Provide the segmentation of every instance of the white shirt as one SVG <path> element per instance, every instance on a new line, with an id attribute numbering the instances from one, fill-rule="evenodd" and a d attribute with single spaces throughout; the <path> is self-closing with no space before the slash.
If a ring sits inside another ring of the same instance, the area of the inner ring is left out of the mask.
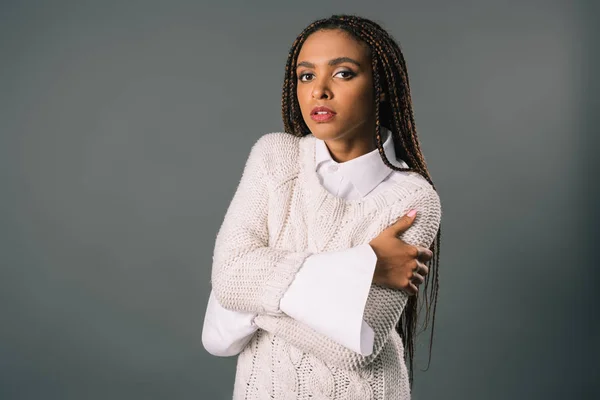
<path id="1" fill-rule="evenodd" d="M 286 314 L 358 353 L 365 356 L 372 353 L 374 334 L 372 329 L 363 319 L 364 309 L 370 289 L 377 259 L 370 245 L 365 244 L 345 250 L 311 255 L 307 258 L 281 300 L 280 307 Z M 362 199 L 386 189 L 394 175 L 406 173 L 392 170 L 383 163 L 377 149 L 341 164 L 333 160 L 325 142 L 317 138 L 315 142 L 315 155 L 316 169 L 322 185 L 333 195 L 349 200 Z M 253 322 L 256 314 L 225 309 L 220 305 L 211 290 L 203 326 L 202 341 L 206 351 L 217 356 L 232 356 L 240 353 L 258 328 Z M 401 167 L 409 167 L 402 160 L 397 162 L 391 132 L 382 126 L 382 133 L 385 139 L 383 146 L 386 155 L 392 164 Z M 333 286 L 335 295 L 330 295 Z"/>

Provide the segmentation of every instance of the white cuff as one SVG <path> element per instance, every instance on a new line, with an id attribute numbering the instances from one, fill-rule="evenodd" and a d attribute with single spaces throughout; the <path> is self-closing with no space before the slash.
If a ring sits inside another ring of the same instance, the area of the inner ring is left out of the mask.
<path id="1" fill-rule="evenodd" d="M 243 350 L 258 328 L 254 323 L 254 319 L 257 314 L 229 310 L 222 307 L 218 302 L 212 290 L 211 291 L 208 302 L 206 315 L 204 321 L 202 333 L 202 342 L 205 349 L 211 354 L 217 356 L 225 357 L 237 355 Z"/>
<path id="2" fill-rule="evenodd" d="M 364 356 L 369 356 L 373 352 L 374 333 L 372 328 L 362 319 L 368 295 L 370 291 L 377 258 L 370 244 L 364 244 L 342 251 L 314 254 L 307 258 L 296 275 L 294 280 L 281 299 L 280 306 L 281 310 L 293 318 L 309 326 L 317 332 L 327 336 L 338 343 Z"/>

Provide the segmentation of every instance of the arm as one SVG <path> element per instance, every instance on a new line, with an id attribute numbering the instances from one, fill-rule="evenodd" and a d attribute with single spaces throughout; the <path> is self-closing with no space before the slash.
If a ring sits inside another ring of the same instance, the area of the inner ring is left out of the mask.
<path id="1" fill-rule="evenodd" d="M 211 277 L 213 290 L 216 298 L 223 307 L 230 310 L 277 315 L 284 315 L 279 306 L 281 297 L 290 284 L 304 261 L 311 254 L 307 252 L 289 252 L 268 247 L 268 228 L 267 224 L 268 206 L 268 169 L 265 162 L 265 155 L 274 144 L 274 134 L 266 134 L 257 141 L 251 151 L 245 166 L 241 180 L 226 213 L 225 217 L 216 239 Z"/>
<path id="2" fill-rule="evenodd" d="M 291 317 L 304 323 L 321 333 L 357 352 L 366 355 L 372 353 L 373 339 L 373 331 L 363 320 L 364 310 L 377 258 L 370 245 L 362 245 L 342 251 L 312 255 L 308 257 L 281 300 L 281 310 Z M 212 355 L 225 357 L 239 354 L 250 340 L 258 328 L 254 323 L 255 313 L 227 310 L 220 305 L 211 290 L 208 302 L 202 333 L 202 341 L 205 348 Z M 337 280 L 337 294 L 333 299 L 328 295 L 330 288 L 328 283 Z"/>
<path id="3" fill-rule="evenodd" d="M 356 369 L 366 366 L 376 358 L 396 326 L 401 316 L 408 299 L 408 295 L 402 291 L 388 288 L 373 284 L 368 295 L 364 316 L 365 321 L 374 331 L 374 339 L 373 352 L 367 356 L 361 355 L 337 343 L 328 337 L 317 332 L 307 325 L 286 316 L 276 316 L 260 315 L 255 318 L 255 323 L 261 328 L 276 334 L 289 343 L 303 351 L 314 355 L 326 363 L 347 369 Z M 441 218 L 441 207 L 437 193 L 431 189 L 423 189 L 416 192 L 400 203 L 400 207 L 394 209 L 390 216 L 389 225 L 412 208 L 419 211 L 413 224 L 400 238 L 408 244 L 429 247 L 435 238 L 438 230 Z M 388 226 L 381 226 L 382 230 Z"/>

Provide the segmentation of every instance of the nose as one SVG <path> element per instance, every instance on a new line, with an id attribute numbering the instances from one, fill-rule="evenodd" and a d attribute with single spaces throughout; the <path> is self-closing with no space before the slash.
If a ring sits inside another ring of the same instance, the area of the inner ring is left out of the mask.
<path id="1" fill-rule="evenodd" d="M 321 80 L 322 81 L 315 81 L 314 84 L 312 92 L 312 97 L 315 99 L 331 99 L 332 97 L 332 93 L 331 91 L 325 82 Z"/>

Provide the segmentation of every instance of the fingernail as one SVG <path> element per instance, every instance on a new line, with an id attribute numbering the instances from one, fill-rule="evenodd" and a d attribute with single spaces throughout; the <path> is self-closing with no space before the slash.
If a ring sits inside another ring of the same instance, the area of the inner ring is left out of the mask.
<path id="1" fill-rule="evenodd" d="M 418 210 L 413 209 L 411 210 L 407 213 L 407 216 L 412 218 L 412 217 L 416 215 L 417 211 Z"/>

